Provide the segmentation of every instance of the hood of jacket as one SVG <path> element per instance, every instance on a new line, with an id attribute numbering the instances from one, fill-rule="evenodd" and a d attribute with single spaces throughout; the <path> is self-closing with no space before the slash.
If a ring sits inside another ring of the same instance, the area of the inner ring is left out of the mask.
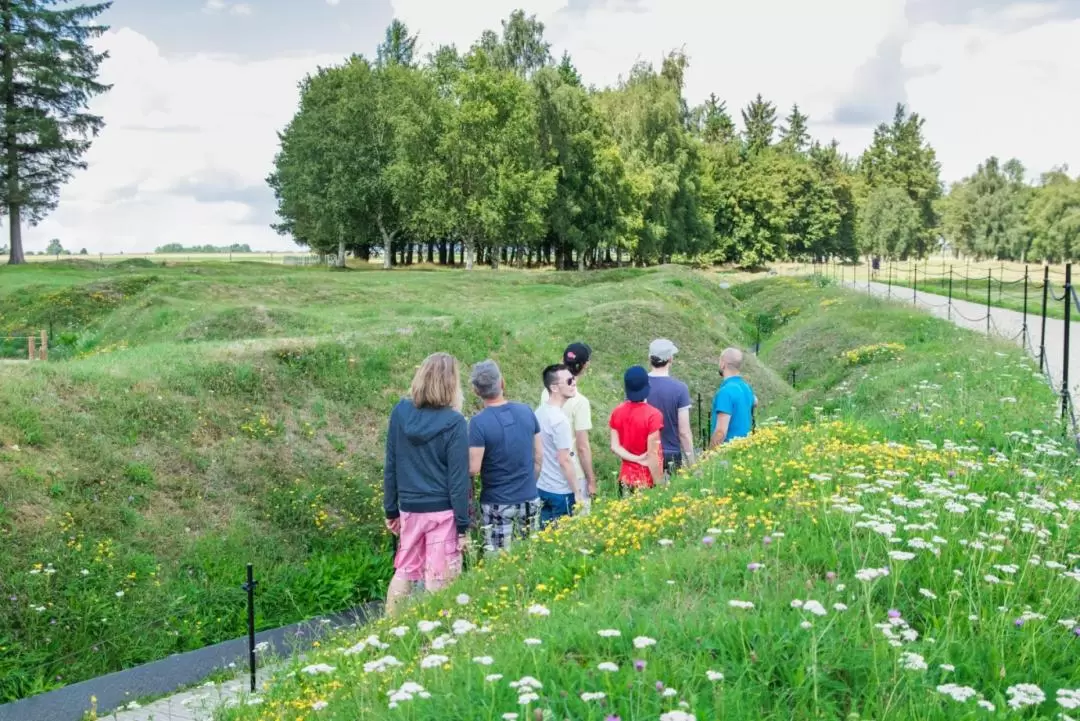
<path id="1" fill-rule="evenodd" d="M 424 444 L 453 426 L 461 417 L 459 413 L 451 408 L 416 408 L 411 401 L 405 400 L 403 404 L 402 430 L 409 442 L 415 445 Z"/>

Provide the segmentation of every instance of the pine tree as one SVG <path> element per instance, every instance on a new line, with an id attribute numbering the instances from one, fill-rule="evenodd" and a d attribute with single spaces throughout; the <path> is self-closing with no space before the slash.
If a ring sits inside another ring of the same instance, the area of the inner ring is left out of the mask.
<path id="1" fill-rule="evenodd" d="M 776 109 L 774 104 L 764 101 L 762 95 L 758 94 L 755 99 L 742 113 L 745 137 L 748 149 L 752 152 L 757 152 L 766 148 L 772 144 L 776 121 Z"/>
<path id="2" fill-rule="evenodd" d="M 800 153 L 809 149 L 810 141 L 808 126 L 809 117 L 801 112 L 797 104 L 792 107 L 791 113 L 785 120 L 786 125 L 781 128 L 781 137 L 780 144 L 787 149 Z"/>
<path id="3" fill-rule="evenodd" d="M 92 22 L 112 4 L 108 2 L 71 6 L 58 0 L 0 0 L 0 207 L 8 213 L 11 249 L 9 264 L 24 263 L 21 232 L 23 219 L 34 225 L 56 206 L 60 188 L 76 170 L 86 168 L 82 157 L 104 124 L 102 118 L 87 112 L 88 100 L 110 88 L 97 81 L 98 67 L 107 54 L 96 52 L 88 43 L 108 28 Z"/>
<path id="4" fill-rule="evenodd" d="M 407 25 L 398 19 L 394 19 L 385 31 L 384 42 L 377 47 L 376 66 L 383 67 L 393 65 L 413 66 L 418 36 L 410 35 Z"/>
<path id="5" fill-rule="evenodd" d="M 726 103 L 718 99 L 715 94 L 710 94 L 704 105 L 700 106 L 693 111 L 694 120 L 693 127 L 706 143 L 721 143 L 726 144 L 734 140 L 736 133 L 734 123 L 727 111 Z"/>

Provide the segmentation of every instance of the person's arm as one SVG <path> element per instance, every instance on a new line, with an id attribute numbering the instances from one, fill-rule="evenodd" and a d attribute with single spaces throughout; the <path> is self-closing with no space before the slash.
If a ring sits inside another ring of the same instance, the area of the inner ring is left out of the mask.
<path id="1" fill-rule="evenodd" d="M 389 422 L 385 448 L 384 475 L 384 481 L 383 485 L 384 495 L 383 502 L 387 528 L 396 535 L 400 526 L 400 513 L 398 503 L 398 493 L 396 473 L 396 451 L 395 442 L 396 414 L 392 411 Z"/>
<path id="2" fill-rule="evenodd" d="M 690 416 L 690 406 L 678 409 L 678 434 L 685 464 L 692 465 L 695 463 L 695 458 Z"/>
<path id="3" fill-rule="evenodd" d="M 716 418 L 716 428 L 710 444 L 714 447 L 721 445 L 725 441 L 731 417 L 729 413 L 718 412 Z"/>
<path id="4" fill-rule="evenodd" d="M 475 477 L 479 475 L 482 467 L 482 463 L 485 451 L 484 447 L 469 447 L 469 474 L 471 477 Z"/>
<path id="5" fill-rule="evenodd" d="M 580 463 L 586 478 L 588 491 L 590 495 L 596 494 L 596 481 L 591 448 L 589 437 L 589 432 L 592 428 L 591 415 L 591 405 L 587 399 L 583 399 L 578 409 L 575 419 L 575 427 L 576 447 Z"/>
<path id="6" fill-rule="evenodd" d="M 570 455 L 570 449 L 559 449 L 557 452 L 557 457 L 560 468 L 569 486 L 572 490 L 577 500 L 581 499 L 584 489 L 578 488 L 578 481 L 576 474 Z"/>
<path id="7" fill-rule="evenodd" d="M 734 411 L 734 403 L 730 392 L 726 392 L 726 388 L 722 387 L 715 396 L 712 411 L 712 416 L 715 421 L 715 426 L 710 445 L 715 447 L 723 443 L 726 439 L 731 416 Z"/>
<path id="8" fill-rule="evenodd" d="M 474 478 L 480 474 L 485 450 L 485 441 L 483 431 L 475 417 L 468 422 L 469 458 L 469 475 Z"/>
<path id="9" fill-rule="evenodd" d="M 534 471 L 534 477 L 538 478 L 542 469 L 543 457 L 542 439 L 540 434 L 538 433 L 534 435 L 533 447 L 534 463 L 533 461 Z"/>
<path id="10" fill-rule="evenodd" d="M 645 455 L 645 461 L 644 465 L 650 470 L 654 484 L 658 485 L 663 482 L 663 470 L 659 451 L 661 442 L 660 439 L 660 431 L 658 430 L 651 433 L 648 437 L 647 451 Z"/>
<path id="11" fill-rule="evenodd" d="M 578 481 L 576 472 L 570 456 L 570 451 L 574 443 L 574 439 L 569 420 L 560 420 L 554 429 L 555 444 L 557 452 L 557 461 L 565 479 L 572 490 L 577 500 L 581 500 L 584 490 L 578 487 Z"/>
<path id="12" fill-rule="evenodd" d="M 621 459 L 632 463 L 636 463 L 644 465 L 646 462 L 647 454 L 639 455 L 631 453 L 623 447 L 620 441 L 618 430 L 611 428 L 611 443 L 610 447 L 613 453 Z"/>
<path id="13" fill-rule="evenodd" d="M 471 486 L 469 471 L 470 457 L 465 420 L 461 418 L 449 431 L 447 439 L 447 470 L 451 504 L 453 510 L 458 536 L 464 535 L 469 527 L 469 501 Z"/>

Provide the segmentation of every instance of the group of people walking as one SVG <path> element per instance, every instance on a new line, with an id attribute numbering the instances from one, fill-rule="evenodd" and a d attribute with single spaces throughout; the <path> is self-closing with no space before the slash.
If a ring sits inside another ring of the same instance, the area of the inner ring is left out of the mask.
<path id="1" fill-rule="evenodd" d="M 387 528 L 398 537 L 394 576 L 387 593 L 387 611 L 391 614 L 417 583 L 436 591 L 460 573 L 470 526 L 474 525 L 474 478 L 480 477 L 479 519 L 487 551 L 505 550 L 517 539 L 556 523 L 564 516 L 589 513 L 598 486 L 589 435 L 593 427 L 591 404 L 578 385 L 589 369 L 593 350 L 582 342 L 568 345 L 560 363 L 544 367 L 538 407 L 507 400 L 505 381 L 495 360 L 480 361 L 471 370 L 470 385 L 485 407 L 468 421 L 462 414 L 464 403 L 459 362 L 447 353 L 434 353 L 424 360 L 412 381 L 409 395 L 397 404 L 389 417 L 384 470 L 384 507 Z M 634 365 L 624 373 L 625 400 L 613 410 L 609 419 L 610 450 L 621 460 L 617 483 L 632 492 L 665 483 L 680 466 L 693 464 L 696 456 L 690 419 L 691 401 L 688 386 L 670 375 L 678 348 L 668 339 L 655 339 L 648 348 L 650 370 Z M 750 434 L 757 399 L 741 375 L 742 352 L 730 347 L 722 352 L 719 366 L 722 382 L 714 397 L 710 419 L 710 446 Z"/>

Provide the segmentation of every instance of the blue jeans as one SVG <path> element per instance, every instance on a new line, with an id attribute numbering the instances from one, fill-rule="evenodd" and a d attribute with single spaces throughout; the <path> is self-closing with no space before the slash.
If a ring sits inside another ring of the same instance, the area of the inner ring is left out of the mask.
<path id="1" fill-rule="evenodd" d="M 537 490 L 542 503 L 540 515 L 540 528 L 542 529 L 559 518 L 564 516 L 573 515 L 573 510 L 575 503 L 575 497 L 574 493 L 564 494 L 553 493 L 542 490 Z"/>

